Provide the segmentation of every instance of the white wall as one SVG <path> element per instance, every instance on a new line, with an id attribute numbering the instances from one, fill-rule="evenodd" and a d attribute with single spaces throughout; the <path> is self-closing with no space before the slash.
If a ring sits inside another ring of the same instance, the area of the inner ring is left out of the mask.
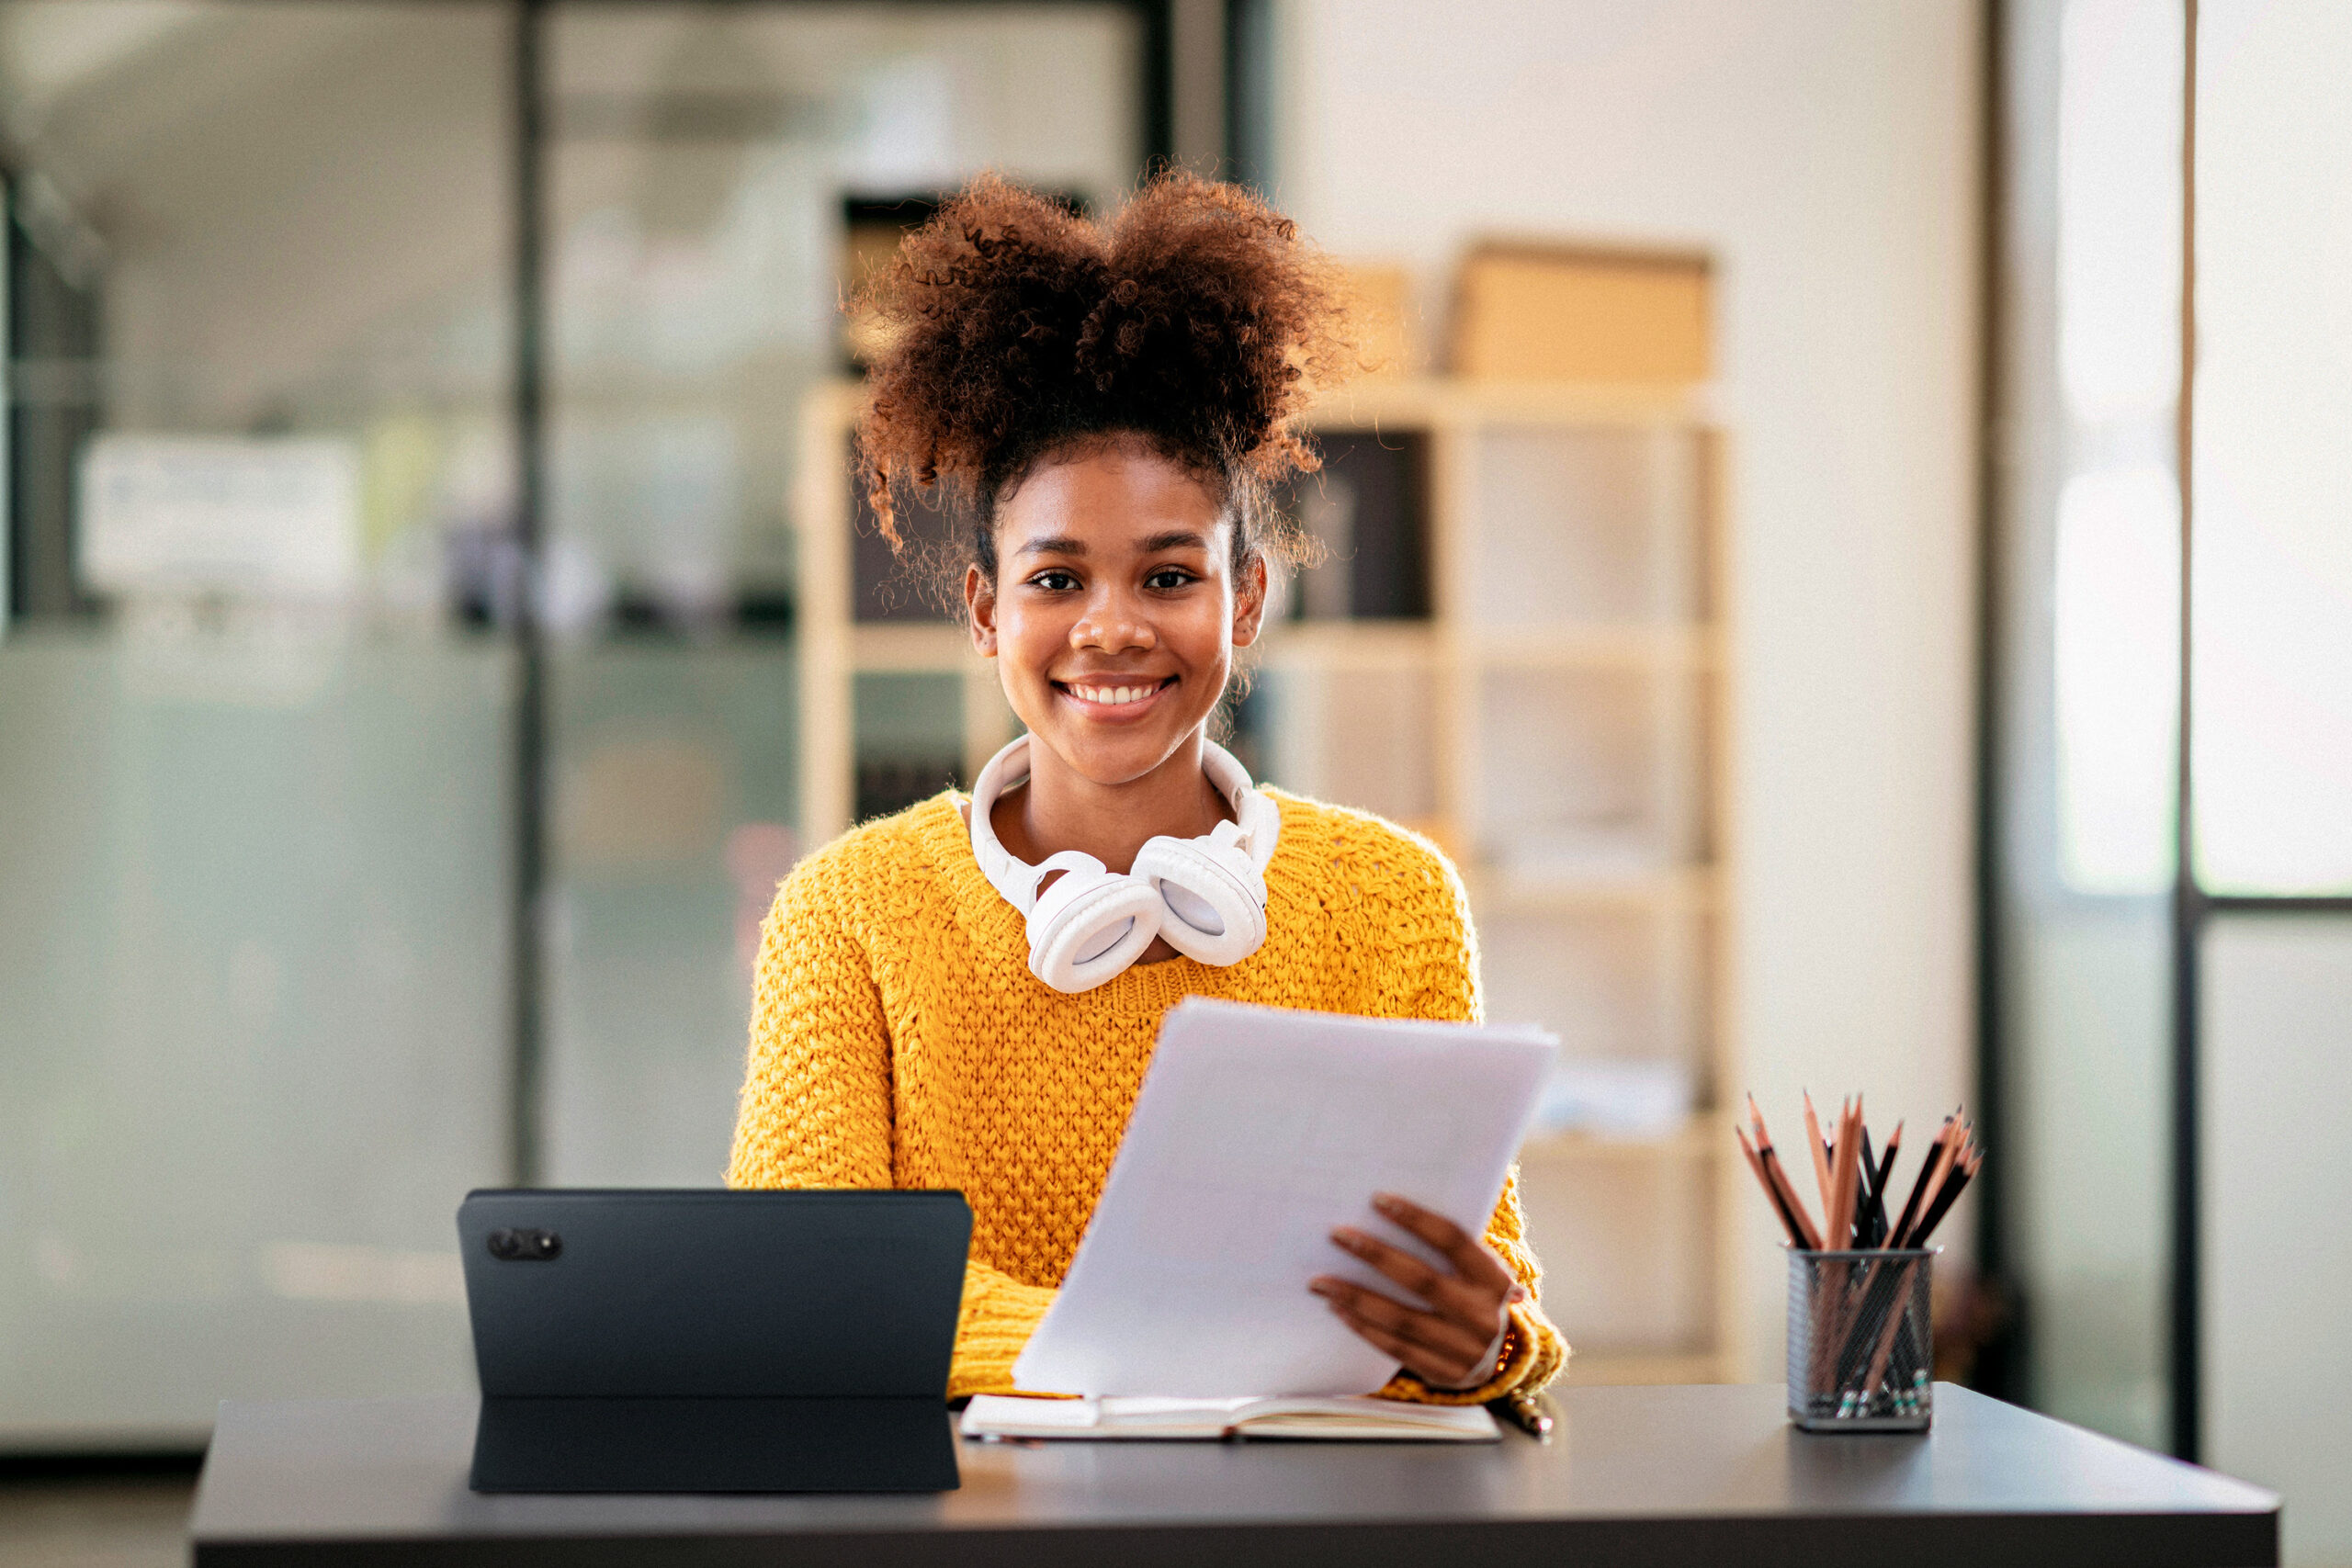
<path id="1" fill-rule="evenodd" d="M 1274 197 L 1323 244 L 1346 256 L 1402 258 L 1421 268 L 1431 325 L 1439 323 L 1445 276 L 1466 238 L 1484 232 L 1535 232 L 1706 246 L 1720 264 L 1720 405 L 1735 439 L 1731 494 L 1735 536 L 1738 1024 L 1748 1084 L 1785 1116 L 1800 1090 L 1866 1089 L 1876 1119 L 1928 1122 L 1971 1087 L 1971 660 L 1980 16 L 1965 0 L 1287 0 Z M 1747 1248 L 1748 1375 L 1776 1377 L 1783 1282 L 1761 1203 L 1736 1212 Z"/>

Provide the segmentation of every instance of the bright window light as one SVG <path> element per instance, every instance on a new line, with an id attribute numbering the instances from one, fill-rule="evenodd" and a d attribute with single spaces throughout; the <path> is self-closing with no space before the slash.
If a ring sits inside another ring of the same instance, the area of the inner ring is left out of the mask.
<path id="1" fill-rule="evenodd" d="M 2064 16 L 2061 61 L 2058 265 L 2060 371 L 2068 412 L 2084 425 L 2154 420 L 2168 431 L 2179 378 L 2183 24 L 2178 0 L 2074 0 Z"/>
<path id="2" fill-rule="evenodd" d="M 2178 692 L 2179 519 L 2176 429 L 2180 356 L 2184 19 L 2179 0 L 2072 0 L 2063 15 L 2060 56 L 2056 333 L 2068 468 L 2056 514 L 2052 603 L 2057 867 L 2062 886 L 2080 894 L 2141 897 L 2164 891 L 2174 878 Z"/>
<path id="3" fill-rule="evenodd" d="M 2197 309 L 2199 355 L 2193 430 L 2194 759 L 2197 866 L 2210 891 L 2284 894 L 2352 890 L 2352 6 L 2206 0 L 2199 12 Z"/>
<path id="4" fill-rule="evenodd" d="M 2177 480 L 2169 469 L 2154 466 L 2079 475 L 2065 485 L 2059 505 L 2053 597 L 2060 874 L 2069 889 L 2086 894 L 2143 895 L 2163 891 L 2172 881 L 2177 702 L 2178 502 Z"/>

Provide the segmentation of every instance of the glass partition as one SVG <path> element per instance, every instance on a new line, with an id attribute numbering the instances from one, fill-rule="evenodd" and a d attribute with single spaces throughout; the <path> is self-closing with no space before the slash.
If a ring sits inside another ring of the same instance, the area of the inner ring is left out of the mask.
<path id="1" fill-rule="evenodd" d="M 6 172 L 6 550 L 0 564 L 0 1450 L 198 1439 L 218 1398 L 465 1388 L 471 1377 L 450 1214 L 467 1188 L 513 1180 L 521 1130 L 542 1129 L 541 1180 L 709 1185 L 724 1169 L 760 918 L 803 844 L 796 437 L 804 406 L 854 381 L 842 292 L 948 188 L 990 167 L 1090 205 L 1117 201 L 1145 160 L 1150 7 L 1131 4 L 666 6 L 194 0 L 0 0 L 0 139 Z M 969 762 L 973 685 L 917 660 L 857 690 L 861 808 L 882 810 Z M 516 864 L 530 816 L 544 817 L 542 1103 L 517 1107 Z M 543 301 L 545 487 L 537 573 L 522 543 L 519 297 Z M 540 142 L 522 148 L 525 26 L 538 43 Z M 548 671 L 543 771 L 525 752 L 533 667 Z M 514 633 L 530 592 L 545 665 L 526 666 Z M 514 175 L 527 154 L 542 188 L 528 216 Z M 516 277 L 536 232 L 544 276 Z"/>
<path id="2" fill-rule="evenodd" d="M 503 1179 L 511 651 L 484 623 L 512 519 L 505 7 L 489 6 L 140 4 L 0 4 L 0 115 L 14 158 L 8 197 L 8 618 L 0 649 L 0 1447 L 185 1440 L 207 1428 L 217 1398 L 468 1387 L 470 1371 L 450 1214 L 467 1188 Z"/>
<path id="3" fill-rule="evenodd" d="M 1973 1370 L 1998 1392 L 2132 1441 L 2162 1448 L 2168 1440 L 2171 1117 L 2171 919 L 2179 645 L 2177 415 L 2184 17 L 2178 0 L 2028 0 L 2006 13 L 2007 148 L 1996 618 L 1996 881 L 1999 1049 L 1991 1083 L 1997 1231 L 1988 1250 L 2007 1274 L 1978 1325 L 1994 1359 Z"/>

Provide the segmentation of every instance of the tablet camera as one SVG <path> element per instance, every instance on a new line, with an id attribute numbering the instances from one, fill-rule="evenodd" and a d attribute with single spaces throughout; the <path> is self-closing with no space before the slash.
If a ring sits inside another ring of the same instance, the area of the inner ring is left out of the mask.
<path id="1" fill-rule="evenodd" d="M 493 1230 L 486 1238 L 488 1250 L 494 1258 L 507 1261 L 550 1261 L 560 1256 L 562 1245 L 560 1236 L 552 1231 L 517 1228 Z"/>

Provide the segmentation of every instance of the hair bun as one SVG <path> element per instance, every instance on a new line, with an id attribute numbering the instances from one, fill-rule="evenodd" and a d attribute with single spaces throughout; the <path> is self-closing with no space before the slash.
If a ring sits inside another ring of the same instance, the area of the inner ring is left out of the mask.
<path id="1" fill-rule="evenodd" d="M 997 495 L 1053 448 L 1091 436 L 1129 432 L 1145 437 L 1173 459 L 1252 491 L 1317 462 L 1292 424 L 1315 392 L 1356 367 L 1337 268 L 1299 237 L 1293 223 L 1243 189 L 1173 170 L 1153 177 L 1115 214 L 1098 224 L 995 175 L 982 175 L 903 243 L 897 259 L 865 288 L 858 304 L 875 314 L 888 345 L 872 369 L 870 397 L 857 435 L 870 496 L 886 538 L 899 547 L 893 491 L 942 489 L 975 511 L 982 529 Z"/>

